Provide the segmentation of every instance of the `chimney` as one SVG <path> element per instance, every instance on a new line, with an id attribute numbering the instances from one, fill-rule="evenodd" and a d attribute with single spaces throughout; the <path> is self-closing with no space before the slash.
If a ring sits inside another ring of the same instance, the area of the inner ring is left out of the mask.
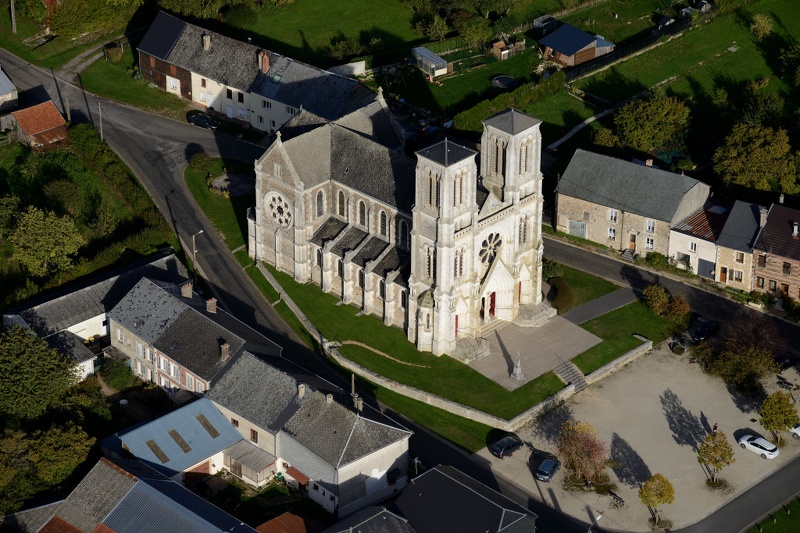
<path id="1" fill-rule="evenodd" d="M 230 345 L 226 342 L 220 346 L 220 358 L 222 362 L 224 362 L 228 360 L 230 355 Z"/>
<path id="2" fill-rule="evenodd" d="M 797 239 L 799 235 L 800 237 L 800 222 L 795 221 L 794 223 L 793 221 L 793 228 L 792 237 Z"/>
<path id="3" fill-rule="evenodd" d="M 269 55 L 266 51 L 262 50 L 259 55 L 260 55 L 260 67 L 261 71 L 265 74 L 269 71 L 270 65 Z"/>
<path id="4" fill-rule="evenodd" d="M 203 33 L 202 37 L 203 49 L 205 51 L 209 51 L 211 46 L 211 35 L 207 33 Z"/>
<path id="5" fill-rule="evenodd" d="M 765 227 L 766 223 L 767 223 L 768 211 L 766 208 L 762 207 L 761 209 L 760 207 L 760 221 L 759 225 L 761 228 Z"/>
<path id="6" fill-rule="evenodd" d="M 648 159 L 645 161 L 645 165 L 648 167 L 653 167 L 653 159 L 651 158 L 652 159 Z"/>
<path id="7" fill-rule="evenodd" d="M 212 297 L 212 298 L 208 299 L 206 309 L 208 313 L 216 313 L 217 311 L 217 301 L 216 299 Z"/>
<path id="8" fill-rule="evenodd" d="M 305 384 L 301 383 L 298 386 L 298 398 L 303 398 L 304 396 L 306 387 Z"/>
<path id="9" fill-rule="evenodd" d="M 181 296 L 185 298 L 191 298 L 192 296 L 192 290 L 193 286 L 192 282 L 187 282 L 181 286 Z"/>
<path id="10" fill-rule="evenodd" d="M 326 403 L 328 404 L 332 404 L 333 400 L 333 395 L 330 393 L 329 392 L 326 396 Z"/>
<path id="11" fill-rule="evenodd" d="M 360 398 L 360 397 L 356 399 L 356 408 L 358 412 L 362 412 L 363 410 L 363 398 Z"/>

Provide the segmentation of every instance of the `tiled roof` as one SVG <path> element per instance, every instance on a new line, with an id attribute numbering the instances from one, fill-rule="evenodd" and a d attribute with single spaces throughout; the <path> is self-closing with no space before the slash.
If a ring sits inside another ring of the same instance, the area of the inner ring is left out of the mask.
<path id="1" fill-rule="evenodd" d="M 558 193 L 597 204 L 671 223 L 676 215 L 685 196 L 696 187 L 708 189 L 708 186 L 690 177 L 669 172 L 578 149 L 573 156 L 558 185 Z"/>
<path id="2" fill-rule="evenodd" d="M 678 232 L 705 240 L 711 242 L 716 242 L 730 214 L 731 205 L 727 202 L 724 206 L 719 204 L 705 206 L 674 226 L 672 229 Z"/>
<path id="3" fill-rule="evenodd" d="M 595 37 L 569 24 L 564 24 L 552 33 L 539 40 L 539 45 L 547 47 L 567 56 L 571 56 L 596 40 Z"/>
<path id="4" fill-rule="evenodd" d="M 728 218 L 717 241 L 718 246 L 748 253 L 752 253 L 752 247 L 759 229 L 760 217 L 760 210 L 766 208 L 758 205 L 736 200 L 732 208 Z"/>
<path id="5" fill-rule="evenodd" d="M 419 157 L 423 157 L 439 164 L 445 167 L 448 167 L 470 157 L 474 159 L 476 152 L 451 141 L 446 138 L 444 140 L 431 146 L 416 152 Z"/>
<path id="6" fill-rule="evenodd" d="M 156 342 L 180 315 L 190 309 L 187 304 L 177 298 L 172 297 L 158 285 L 147 278 L 142 278 L 108 314 L 109 317 L 146 342 L 152 344 Z"/>
<path id="7" fill-rule="evenodd" d="M 212 387 L 207 396 L 213 401 L 248 420 L 259 427 L 275 433 L 296 413 L 303 401 L 298 397 L 298 382 L 286 373 L 282 372 L 248 352 L 244 352 L 225 372 Z"/>
<path id="8" fill-rule="evenodd" d="M 800 260 L 800 234 L 796 237 L 792 236 L 796 224 L 800 225 L 800 210 L 792 209 L 779 204 L 773 204 L 768 213 L 766 225 L 762 228 L 755 244 L 754 250 L 793 260 Z"/>
<path id="9" fill-rule="evenodd" d="M 486 126 L 489 126 L 500 130 L 509 134 L 515 135 L 541 123 L 541 120 L 524 113 L 513 108 L 509 108 L 494 115 L 481 122 Z"/>
<path id="10" fill-rule="evenodd" d="M 51 99 L 47 101 L 28 108 L 12 112 L 20 128 L 25 135 L 35 135 L 64 125 L 65 121 L 57 109 Z"/>
<path id="11" fill-rule="evenodd" d="M 307 523 L 305 519 L 290 512 L 284 512 L 284 513 L 256 527 L 257 533 L 316 533 L 319 529 Z"/>

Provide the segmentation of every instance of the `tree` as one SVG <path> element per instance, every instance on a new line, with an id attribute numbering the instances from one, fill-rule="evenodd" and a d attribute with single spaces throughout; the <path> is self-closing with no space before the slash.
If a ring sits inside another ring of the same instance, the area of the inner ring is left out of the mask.
<path id="1" fill-rule="evenodd" d="M 460 34 L 465 41 L 471 46 L 476 47 L 480 47 L 484 42 L 490 38 L 492 33 L 489 22 L 487 19 L 480 17 L 473 17 L 464 22 L 460 29 Z"/>
<path id="2" fill-rule="evenodd" d="M 786 48 L 782 49 L 779 58 L 781 66 L 781 74 L 786 82 L 796 87 L 800 85 L 800 44 L 796 43 Z"/>
<path id="3" fill-rule="evenodd" d="M 602 128 L 595 131 L 593 137 L 593 141 L 596 145 L 605 147 L 610 148 L 616 148 L 619 144 L 619 139 L 610 128 Z"/>
<path id="4" fill-rule="evenodd" d="M 671 299 L 664 313 L 667 319 L 674 325 L 683 325 L 687 319 L 691 310 L 689 305 L 681 293 Z"/>
<path id="5" fill-rule="evenodd" d="M 723 432 L 718 430 L 706 436 L 704 440 L 698 447 L 698 461 L 708 467 L 712 477 L 712 483 L 717 483 L 717 475 L 719 471 L 735 462 L 734 449 Z"/>
<path id="6" fill-rule="evenodd" d="M 725 350 L 721 352 L 712 364 L 711 370 L 714 374 L 718 375 L 726 382 L 734 385 L 746 392 L 758 389 L 760 379 L 775 370 L 772 355 L 769 349 L 759 346 L 736 346 L 729 343 Z"/>
<path id="7" fill-rule="evenodd" d="M 753 21 L 750 27 L 750 31 L 755 37 L 757 42 L 760 43 L 773 31 L 773 24 L 771 19 L 769 16 L 762 14 L 757 14 L 753 16 Z"/>
<path id="8" fill-rule="evenodd" d="M 548 280 L 555 277 L 559 277 L 563 276 L 564 272 L 564 268 L 562 264 L 555 261 L 547 258 L 543 258 L 542 263 L 542 279 Z"/>
<path id="9" fill-rule="evenodd" d="M 437 41 L 443 41 L 449 30 L 445 20 L 437 14 L 433 16 L 425 31 L 426 36 L 432 40 Z"/>
<path id="10" fill-rule="evenodd" d="M 59 217 L 50 211 L 46 212 L 30 205 L 19 219 L 15 229 L 11 234 L 10 239 L 15 246 L 14 255 L 27 269 L 31 275 L 41 277 L 53 272 L 64 271 L 72 267 L 72 258 L 85 243 L 84 239 L 77 230 L 73 221 L 67 217 Z"/>
<path id="11" fill-rule="evenodd" d="M 617 135 L 621 145 L 644 152 L 649 152 L 655 150 L 682 150 L 685 146 L 685 138 L 689 122 L 689 108 L 684 102 L 675 97 L 667 97 L 659 92 L 646 99 L 636 99 L 624 105 L 615 113 L 614 120 Z"/>
<path id="12" fill-rule="evenodd" d="M 650 509 L 653 514 L 656 525 L 660 524 L 661 520 L 659 506 L 674 503 L 674 488 L 668 479 L 660 473 L 656 473 L 651 476 L 642 486 L 639 491 L 640 501 Z"/>
<path id="13" fill-rule="evenodd" d="M 647 307 L 654 313 L 660 316 L 666 314 L 670 301 L 670 296 L 664 288 L 663 286 L 656 284 L 646 286 L 642 293 Z"/>
<path id="14" fill-rule="evenodd" d="M 8 195 L 0 198 L 0 243 L 4 240 L 6 234 L 13 226 L 18 215 L 20 199 L 15 195 Z"/>
<path id="15" fill-rule="evenodd" d="M 556 444 L 565 468 L 569 470 L 581 480 L 590 481 L 597 479 L 605 470 L 609 455 L 608 446 L 597 437 L 595 430 L 589 423 L 569 420 L 562 425 Z"/>
<path id="16" fill-rule="evenodd" d="M 50 406 L 55 404 L 75 381 L 75 365 L 65 356 L 49 346 L 47 342 L 17 325 L 0 334 L 0 411 L 16 417 L 33 418 L 38 417 Z"/>
<path id="17" fill-rule="evenodd" d="M 758 79 L 747 84 L 746 92 L 746 97 L 742 112 L 742 121 L 752 124 L 774 123 L 782 116 L 785 103 L 784 99 L 778 94 L 772 91 L 768 90 L 770 78 Z"/>
<path id="18" fill-rule="evenodd" d="M 770 431 L 775 439 L 779 440 L 779 436 L 778 432 L 790 429 L 795 425 L 800 423 L 800 419 L 794 406 L 790 394 L 787 392 L 778 391 L 770 395 L 765 399 L 759 412 L 761 418 L 760 423 L 764 429 Z"/>
<path id="19" fill-rule="evenodd" d="M 714 169 L 726 183 L 739 185 L 765 191 L 778 191 L 790 194 L 798 191 L 795 163 L 787 132 L 782 129 L 774 129 L 760 125 L 740 123 L 735 125 L 722 146 L 717 149 L 713 157 Z"/>

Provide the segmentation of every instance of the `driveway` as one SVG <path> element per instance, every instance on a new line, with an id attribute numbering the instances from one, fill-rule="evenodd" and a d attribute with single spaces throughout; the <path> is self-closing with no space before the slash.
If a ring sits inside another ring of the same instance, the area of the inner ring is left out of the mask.
<path id="1" fill-rule="evenodd" d="M 638 487 L 652 474 L 661 473 L 671 481 L 675 490 L 675 503 L 663 507 L 663 517 L 672 521 L 674 530 L 699 521 L 724 505 L 730 500 L 783 467 L 800 455 L 800 442 L 785 435 L 786 444 L 781 448 L 779 458 L 766 461 L 753 453 L 739 448 L 734 439 L 751 430 L 769 439 L 773 438 L 758 425 L 757 405 L 730 392 L 720 380 L 706 374 L 688 360 L 688 356 L 676 357 L 663 344 L 605 380 L 587 388 L 517 433 L 537 450 L 556 453 L 555 439 L 562 424 L 567 419 L 586 421 L 595 427 L 599 437 L 609 445 L 611 457 L 615 465 L 609 472 L 615 485 L 614 492 L 625 500 L 625 507 L 614 509 L 609 496 L 564 490 L 565 470 L 560 471 L 552 483 L 535 482 L 530 469 L 531 458 L 541 457 L 541 452 L 520 451 L 503 461 L 492 458 L 486 449 L 477 454 L 491 463 L 492 469 L 535 494 L 535 498 L 553 508 L 589 524 L 599 511 L 603 512 L 599 530 L 648 531 L 649 512 L 638 500 Z M 712 490 L 706 486 L 706 473 L 697 460 L 696 447 L 716 423 L 734 447 L 735 463 L 721 471 L 720 476 L 728 482 L 726 489 Z M 794 368 L 782 375 L 797 386 L 800 378 Z M 770 377 L 765 384 L 769 393 L 778 390 L 776 378 Z"/>

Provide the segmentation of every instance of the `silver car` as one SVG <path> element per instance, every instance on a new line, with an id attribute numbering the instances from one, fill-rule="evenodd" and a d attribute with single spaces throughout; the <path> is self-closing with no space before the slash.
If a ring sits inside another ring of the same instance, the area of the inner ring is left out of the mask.
<path id="1" fill-rule="evenodd" d="M 779 455 L 779 451 L 777 446 L 763 438 L 753 435 L 747 434 L 740 437 L 738 441 L 741 447 L 760 455 L 763 459 L 773 459 Z"/>

